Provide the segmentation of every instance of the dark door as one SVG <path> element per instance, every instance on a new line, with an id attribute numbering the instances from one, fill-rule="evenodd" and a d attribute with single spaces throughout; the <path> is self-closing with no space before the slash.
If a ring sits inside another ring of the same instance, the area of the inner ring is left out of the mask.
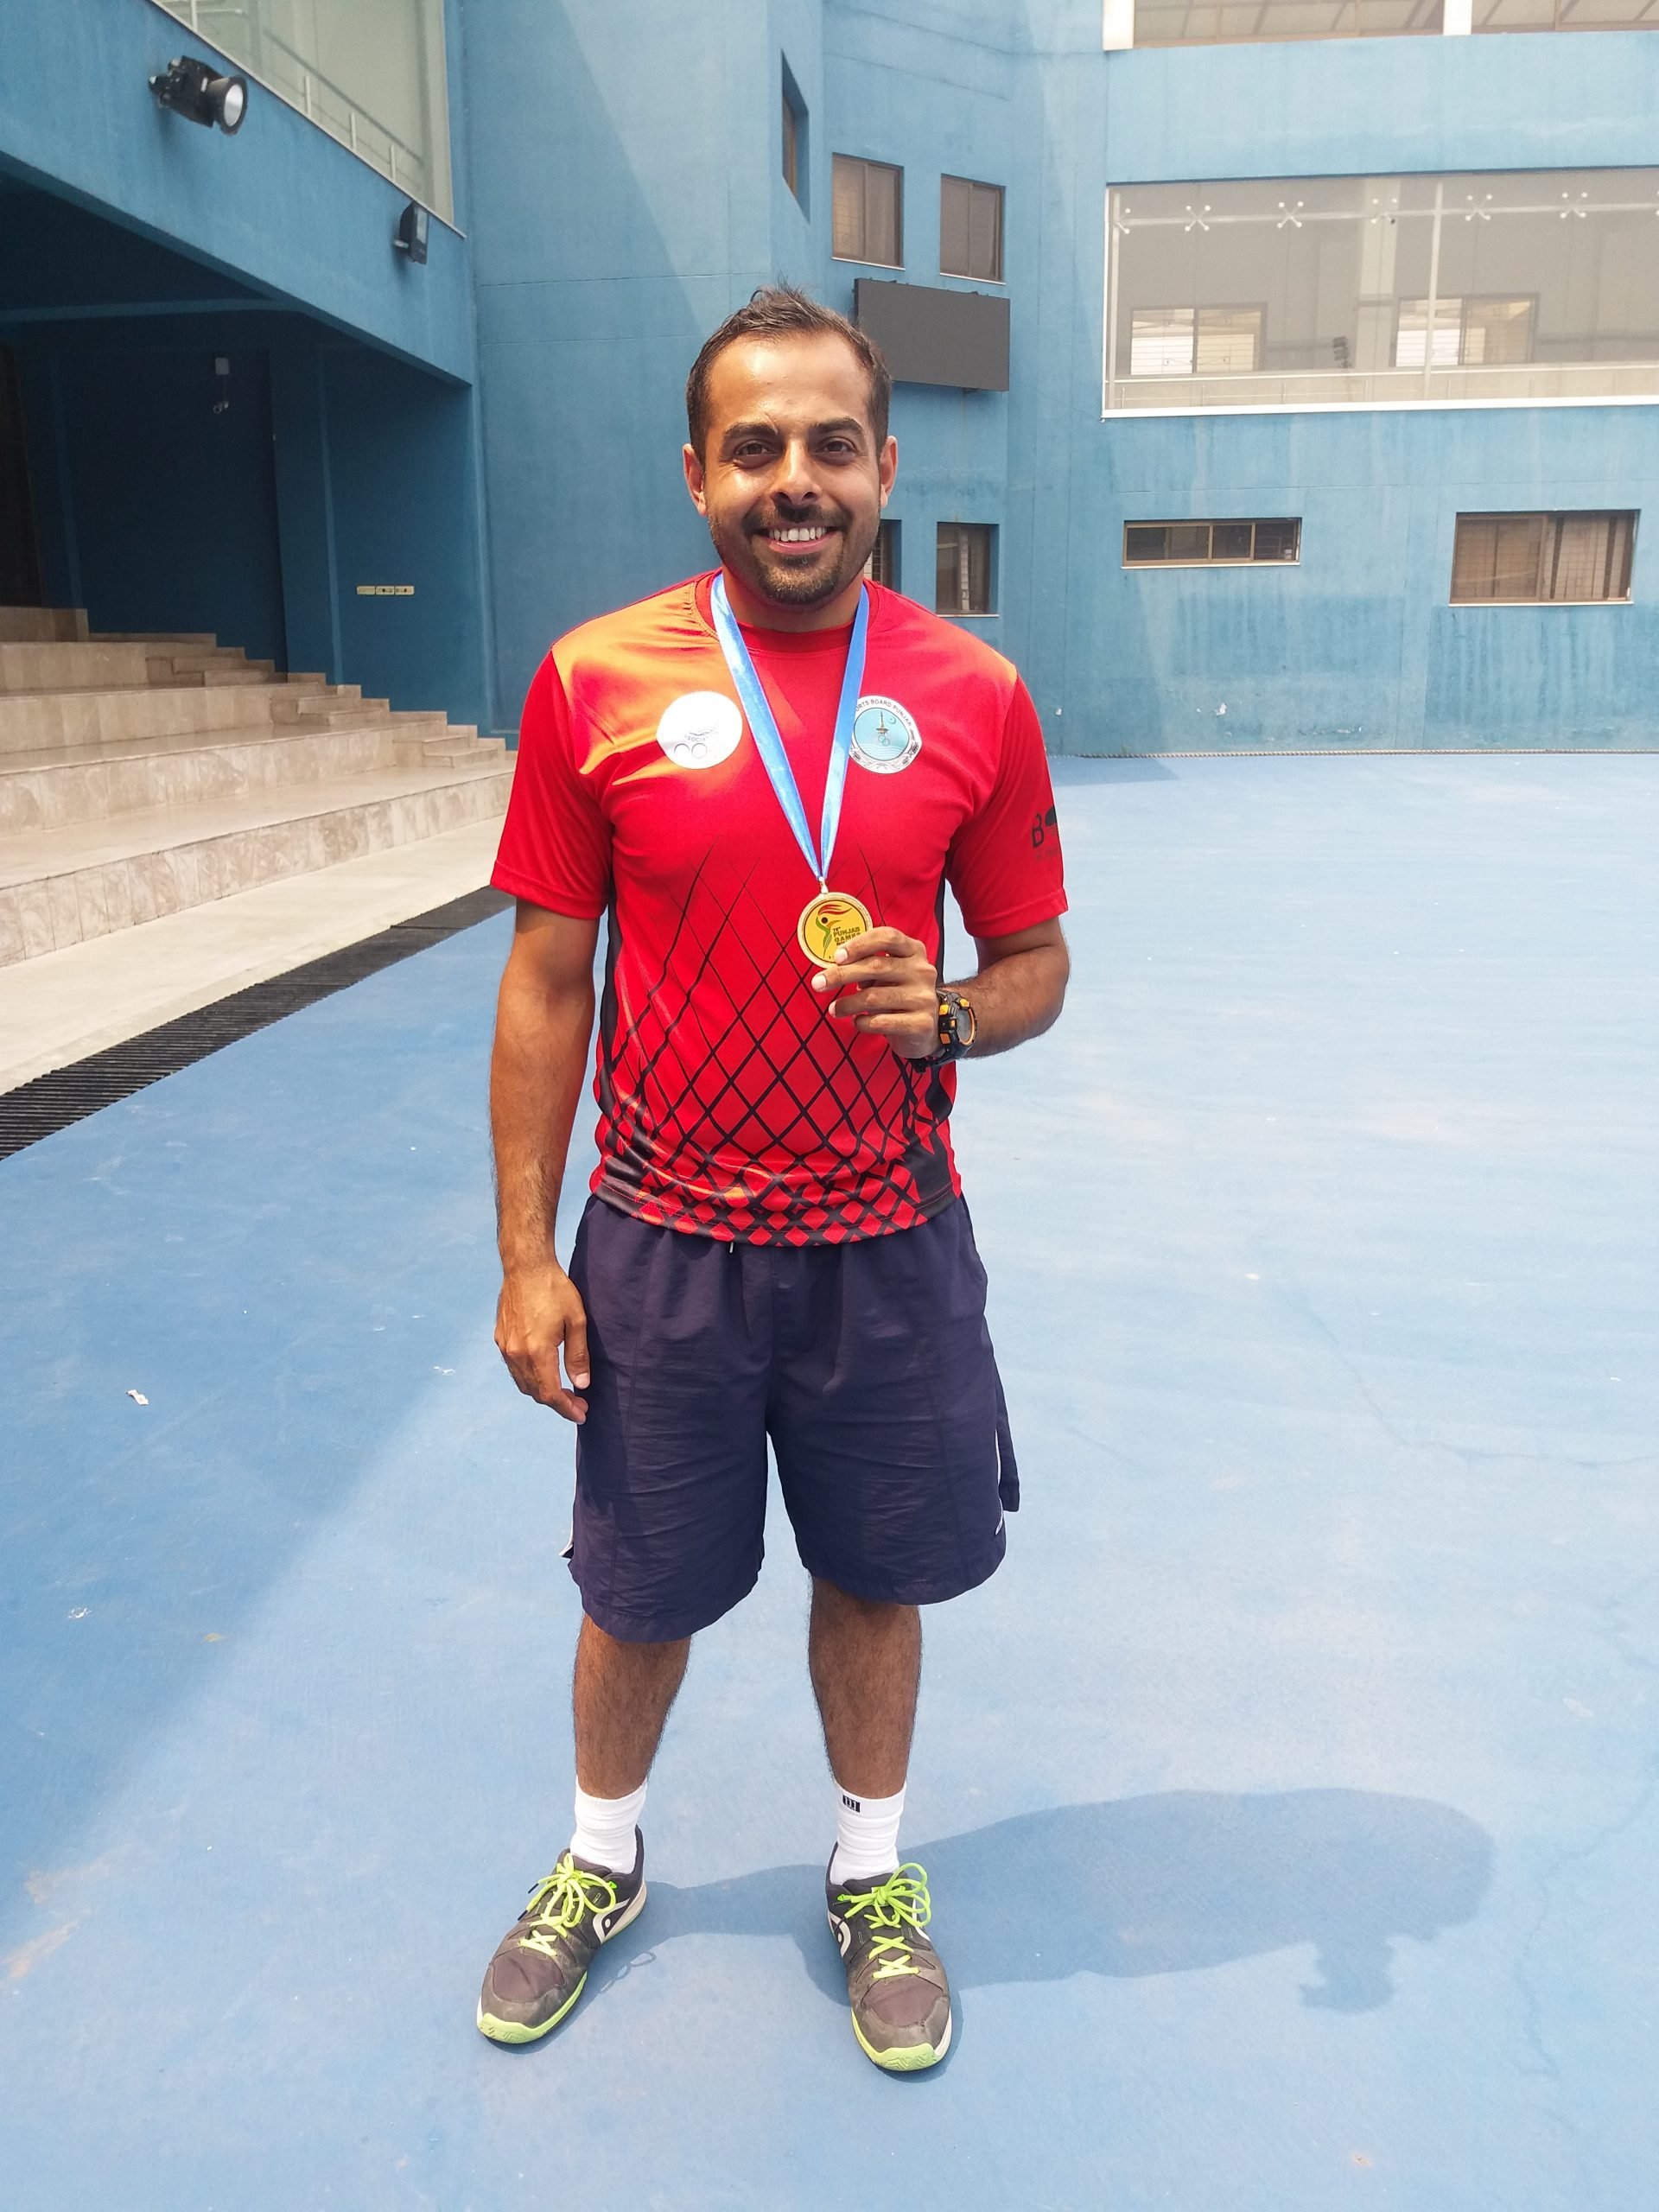
<path id="1" fill-rule="evenodd" d="M 0 605 L 37 606 L 42 603 L 41 575 L 23 430 L 21 391 L 15 352 L 0 345 Z"/>
<path id="2" fill-rule="evenodd" d="M 67 454 L 85 602 L 93 630 L 213 632 L 221 642 L 285 665 L 285 634 L 276 513 L 268 357 L 260 350 L 225 352 L 207 345 L 168 343 L 77 351 L 67 346 L 60 357 Z"/>

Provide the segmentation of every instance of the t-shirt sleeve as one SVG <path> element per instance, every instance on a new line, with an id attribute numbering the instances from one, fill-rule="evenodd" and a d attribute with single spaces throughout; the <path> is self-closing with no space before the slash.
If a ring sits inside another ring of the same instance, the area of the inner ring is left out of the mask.
<path id="1" fill-rule="evenodd" d="M 580 772 L 573 718 L 552 657 L 550 653 L 535 673 L 524 703 L 512 790 L 492 880 L 493 886 L 559 914 L 582 919 L 596 918 L 606 911 L 611 894 L 611 842 L 609 828 L 588 779 Z"/>
<path id="2" fill-rule="evenodd" d="M 985 802 L 959 830 L 950 849 L 946 872 L 969 934 L 980 938 L 1009 935 L 1058 917 L 1066 910 L 1062 856 L 1047 760 L 1037 711 L 1023 683 L 1016 680 L 1004 722 L 995 780 Z"/>

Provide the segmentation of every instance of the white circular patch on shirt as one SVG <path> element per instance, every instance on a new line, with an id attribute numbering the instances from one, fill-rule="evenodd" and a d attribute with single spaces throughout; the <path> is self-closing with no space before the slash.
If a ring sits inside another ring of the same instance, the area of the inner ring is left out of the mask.
<path id="1" fill-rule="evenodd" d="M 730 757 L 741 741 L 744 726 L 741 712 L 735 702 L 721 693 L 700 691 L 680 696 L 664 711 L 657 728 L 657 740 L 665 755 L 678 766 L 698 771 L 718 765 Z"/>
<path id="2" fill-rule="evenodd" d="M 877 773 L 895 773 L 909 766 L 921 750 L 921 739 L 912 715 L 895 700 L 878 695 L 861 696 L 855 717 L 852 735 L 852 757 L 863 767 Z"/>

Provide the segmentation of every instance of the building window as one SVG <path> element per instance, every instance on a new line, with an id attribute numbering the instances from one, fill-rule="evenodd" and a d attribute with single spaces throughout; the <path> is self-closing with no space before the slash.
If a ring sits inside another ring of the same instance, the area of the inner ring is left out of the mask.
<path id="1" fill-rule="evenodd" d="M 1259 308 L 1206 307 L 1178 308 L 1136 308 L 1131 313 L 1130 372 L 1131 376 L 1253 373 L 1260 365 L 1263 311 Z"/>
<path id="2" fill-rule="evenodd" d="M 1125 567 L 1273 563 L 1296 563 L 1300 557 L 1300 518 L 1274 518 L 1126 523 L 1122 562 Z"/>
<path id="3" fill-rule="evenodd" d="M 781 62 L 782 174 L 787 187 L 804 210 L 806 204 L 806 136 L 807 120 L 805 105 L 785 58 Z"/>
<path id="4" fill-rule="evenodd" d="M 1659 395 L 1659 168 L 1207 181 L 1116 189 L 1109 194 L 1105 404 L 1109 410 L 1471 402 Z"/>
<path id="5" fill-rule="evenodd" d="M 296 7 L 289 0 L 161 0 L 167 10 L 264 86 L 388 178 L 397 188 L 447 219 L 451 212 L 451 179 L 444 38 L 444 0 L 395 0 L 395 4 Z"/>
<path id="6" fill-rule="evenodd" d="M 1135 45 L 1153 46 L 1434 34 L 1443 29 L 1443 0 L 1135 0 Z M 1497 0 L 1497 4 L 1527 4 L 1527 0 Z M 1595 4 L 1610 4 L 1611 0 L 1595 0 Z"/>
<path id="7" fill-rule="evenodd" d="M 988 615 L 993 613 L 994 526 L 952 522 L 937 525 L 936 611 L 945 615 Z"/>
<path id="8" fill-rule="evenodd" d="M 893 166 L 838 155 L 833 156 L 833 256 L 836 258 L 896 268 L 902 265 L 902 170 Z"/>
<path id="9" fill-rule="evenodd" d="M 879 524 L 878 536 L 864 572 L 871 581 L 895 590 L 899 588 L 900 524 L 895 520 L 884 519 Z"/>
<path id="10" fill-rule="evenodd" d="M 1629 600 L 1636 514 L 1631 512 L 1459 514 L 1457 518 L 1451 597 L 1453 603 L 1575 603 Z"/>
<path id="11" fill-rule="evenodd" d="M 941 178 L 940 272 L 977 280 L 1001 283 L 1003 279 L 1003 188 L 948 175 Z"/>
<path id="12" fill-rule="evenodd" d="M 1529 298 L 1467 300 L 1457 297 L 1439 297 L 1433 302 L 1431 341 L 1431 304 L 1427 299 L 1400 302 L 1394 359 L 1395 367 L 1421 369 L 1426 362 L 1436 368 L 1522 363 L 1532 359 L 1532 332 L 1535 302 Z"/>

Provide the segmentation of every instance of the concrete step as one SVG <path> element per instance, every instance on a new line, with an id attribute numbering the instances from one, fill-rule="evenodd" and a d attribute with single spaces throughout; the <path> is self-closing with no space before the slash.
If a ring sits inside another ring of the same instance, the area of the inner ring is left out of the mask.
<path id="1" fill-rule="evenodd" d="M 217 648 L 217 639 L 213 633 L 168 632 L 97 632 L 90 634 L 96 641 L 137 642 L 154 645 L 176 645 L 183 649 L 209 650 Z"/>
<path id="2" fill-rule="evenodd" d="M 277 680 L 273 660 L 250 660 L 241 652 L 220 647 L 211 652 L 156 652 L 152 648 L 148 654 L 149 681 L 165 687 L 175 684 L 199 685 Z"/>
<path id="3" fill-rule="evenodd" d="M 487 753 L 474 763 L 393 768 L 233 799 L 150 809 L 112 821 L 0 834 L 0 967 L 365 853 L 390 849 L 504 814 L 512 782 L 512 763 Z"/>
<path id="4" fill-rule="evenodd" d="M 326 688 L 264 683 L 163 689 L 149 685 L 141 677 L 134 688 L 8 694 L 0 690 L 0 760 L 12 754 L 204 731 L 269 728 L 277 715 L 291 721 L 321 700 L 344 711 L 351 702 L 327 694 Z"/>
<path id="5" fill-rule="evenodd" d="M 434 760 L 435 747 L 401 743 L 385 721 L 364 719 L 353 726 L 276 725 L 231 733 L 191 733 L 0 756 L 0 834 L 109 820 L 164 805 L 184 806 L 333 780 L 370 771 Z M 439 759 L 451 765 L 488 755 L 459 742 L 442 748 Z"/>
<path id="6" fill-rule="evenodd" d="M 83 642 L 87 640 L 86 618 L 84 610 L 0 606 L 0 642 L 36 643 Z"/>
<path id="7" fill-rule="evenodd" d="M 0 642 L 0 695 L 128 688 L 148 682 L 146 653 L 143 645 L 126 643 L 64 642 Z"/>

